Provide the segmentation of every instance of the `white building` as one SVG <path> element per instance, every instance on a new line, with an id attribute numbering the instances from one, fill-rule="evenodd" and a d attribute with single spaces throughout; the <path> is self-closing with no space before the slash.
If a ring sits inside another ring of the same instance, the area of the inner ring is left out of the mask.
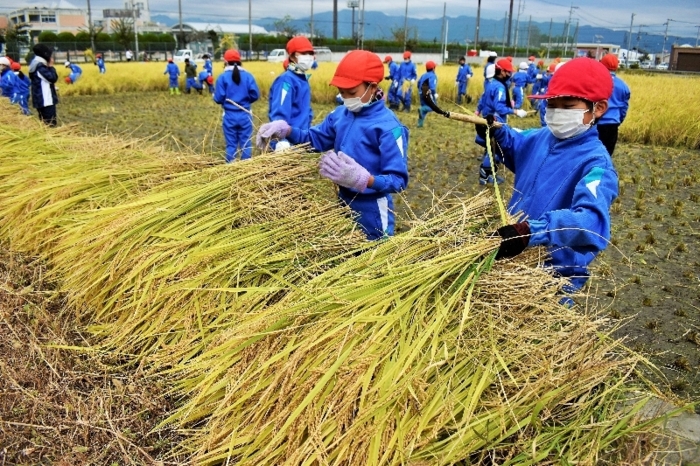
<path id="1" fill-rule="evenodd" d="M 28 32 L 31 37 L 36 37 L 44 31 L 48 31 L 56 33 L 67 32 L 76 33 L 85 28 L 88 22 L 87 17 L 87 10 L 79 8 L 66 0 L 61 0 L 47 7 L 27 7 L 13 11 L 8 15 L 9 21 L 15 24 L 25 23 L 29 25 Z"/>

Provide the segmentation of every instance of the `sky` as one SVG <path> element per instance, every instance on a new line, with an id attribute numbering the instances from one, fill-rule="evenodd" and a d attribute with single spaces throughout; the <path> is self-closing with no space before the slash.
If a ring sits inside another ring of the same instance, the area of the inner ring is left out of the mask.
<path id="1" fill-rule="evenodd" d="M 671 0 L 666 2 L 657 0 L 573 0 L 573 9 L 571 0 L 514 0 L 513 16 L 515 20 L 520 4 L 521 20 L 532 15 L 534 21 L 549 21 L 562 22 L 568 19 L 571 12 L 573 21 L 579 20 L 580 24 L 628 30 L 632 13 L 635 13 L 633 30 L 637 31 L 642 24 L 642 31 L 664 35 L 665 24 L 669 18 L 668 36 L 696 37 L 700 23 L 700 0 Z M 183 16 L 196 16 L 216 22 L 226 21 L 248 23 L 248 3 L 244 0 L 210 0 L 203 2 L 182 0 Z M 252 21 L 265 17 L 290 15 L 294 18 L 310 17 L 312 1 L 314 12 L 332 11 L 333 0 L 252 0 Z M 433 18 L 442 17 L 445 0 L 408 0 L 408 16 L 415 18 Z M 387 14 L 403 16 L 406 8 L 406 0 L 364 0 L 366 10 L 381 11 Z M 477 0 L 447 0 L 447 16 L 476 16 Z M 503 18 L 509 7 L 509 0 L 482 0 L 482 17 L 497 19 Z M 57 0 L 0 0 L 0 12 L 6 13 L 22 6 L 48 6 Z M 178 5 L 177 0 L 150 0 L 151 14 L 167 14 L 177 17 Z M 93 10 L 122 7 L 125 0 L 90 0 Z M 79 7 L 86 8 L 87 0 L 68 0 Z M 347 0 L 338 0 L 338 9 L 347 9 Z"/>

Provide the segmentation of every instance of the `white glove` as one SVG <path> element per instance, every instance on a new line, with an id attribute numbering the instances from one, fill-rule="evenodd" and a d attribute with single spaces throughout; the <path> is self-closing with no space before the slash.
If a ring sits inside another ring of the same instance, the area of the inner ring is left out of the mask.
<path id="1" fill-rule="evenodd" d="M 433 96 L 434 100 L 437 101 L 439 96 L 436 92 Z"/>
<path id="2" fill-rule="evenodd" d="M 473 76 L 473 74 L 469 74 L 468 77 L 468 78 L 472 78 Z"/>
<path id="3" fill-rule="evenodd" d="M 291 144 L 286 140 L 281 140 L 279 141 L 278 141 L 275 147 L 275 152 L 281 152 L 286 150 L 290 148 Z"/>
<path id="4" fill-rule="evenodd" d="M 515 113 L 518 117 L 523 118 L 527 116 L 527 112 L 525 110 L 521 109 L 517 109 L 516 108 Z"/>
<path id="5" fill-rule="evenodd" d="M 411 85 L 415 85 L 416 84 L 416 80 L 414 79 L 413 79 L 410 81 Z"/>
<path id="6" fill-rule="evenodd" d="M 544 76 L 540 73 L 539 72 L 536 76 L 536 79 L 542 79 L 543 77 Z"/>

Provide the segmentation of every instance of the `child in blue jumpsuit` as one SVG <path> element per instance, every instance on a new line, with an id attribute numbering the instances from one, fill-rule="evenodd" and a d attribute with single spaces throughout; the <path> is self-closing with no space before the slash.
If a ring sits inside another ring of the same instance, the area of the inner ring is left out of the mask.
<path id="1" fill-rule="evenodd" d="M 67 80 L 65 81 L 73 84 L 80 78 L 82 74 L 82 70 L 78 65 L 70 63 L 71 62 L 67 61 L 66 60 L 65 65 L 66 68 L 70 68 L 71 72 L 69 76 L 68 77 L 70 81 L 70 82 Z"/>
<path id="2" fill-rule="evenodd" d="M 180 95 L 179 85 L 179 81 L 180 71 L 178 66 L 174 63 L 172 59 L 168 59 L 168 63 L 165 70 L 163 74 L 168 74 L 169 78 L 169 89 L 171 95 L 175 94 Z"/>
<path id="3" fill-rule="evenodd" d="M 545 263 L 554 273 L 567 278 L 571 282 L 563 291 L 572 292 L 581 288 L 589 278 L 588 266 L 600 251 L 607 247 L 611 228 L 609 210 L 618 193 L 618 176 L 608 153 L 599 139 L 595 123 L 607 110 L 607 100 L 612 92 L 612 81 L 606 68 L 597 61 L 587 58 L 577 58 L 566 63 L 554 74 L 546 94 L 533 97 L 546 99 L 548 104 L 547 121 L 549 127 L 520 133 L 506 126 L 492 129 L 495 138 L 503 150 L 505 164 L 515 175 L 513 195 L 509 203 L 511 213 L 522 211 L 526 217 L 520 222 L 497 229 L 502 241 L 496 259 L 513 257 L 529 246 L 545 246 L 550 254 Z"/>
<path id="4" fill-rule="evenodd" d="M 57 126 L 57 110 L 58 98 L 56 93 L 55 84 L 58 79 L 58 74 L 56 70 L 53 66 L 53 49 L 43 43 L 38 43 L 33 46 L 33 51 L 35 56 L 29 66 L 29 74 L 31 85 L 31 90 L 32 104 L 37 110 L 39 118 L 41 121 L 50 126 Z"/>
<path id="5" fill-rule="evenodd" d="M 467 94 L 468 80 L 474 75 L 471 68 L 467 63 L 466 65 L 465 57 L 461 56 L 459 60 L 459 67 L 458 72 L 456 77 L 457 95 L 457 104 L 461 104 L 463 96 Z M 471 103 L 471 97 L 467 96 L 467 103 Z"/>
<path id="6" fill-rule="evenodd" d="M 2 56 L 0 59 L 0 91 L 4 97 L 8 98 L 11 102 L 15 102 L 16 86 L 16 77 L 11 68 L 11 61 L 6 57 Z"/>
<path id="7" fill-rule="evenodd" d="M 423 88 L 426 87 L 429 89 L 434 101 L 436 101 L 438 97 L 437 90 L 437 77 L 434 71 L 436 65 L 432 60 L 425 63 L 426 71 L 420 78 L 418 82 L 418 86 L 420 101 L 420 106 L 418 112 L 419 116 L 417 125 L 418 129 L 423 127 L 425 116 L 433 110 L 425 103 L 423 95 Z"/>
<path id="8" fill-rule="evenodd" d="M 310 70 L 315 60 L 313 46 L 307 38 L 302 36 L 297 36 L 288 41 L 286 48 L 289 58 L 289 63 L 285 72 L 275 79 L 271 87 L 269 95 L 269 106 L 268 117 L 270 121 L 284 120 L 294 127 L 306 130 L 310 128 L 313 117 L 313 111 L 311 105 L 311 91 L 306 72 Z M 276 144 L 272 143 L 273 149 Z"/>
<path id="9" fill-rule="evenodd" d="M 251 137 L 253 130 L 252 116 L 250 112 L 251 105 L 259 99 L 259 89 L 253 76 L 241 67 L 241 60 L 239 52 L 235 50 L 227 50 L 223 56 L 227 64 L 224 73 L 219 76 L 216 83 L 216 90 L 213 98 L 216 103 L 223 106 L 224 111 L 223 122 L 223 132 L 226 143 L 226 161 L 230 163 L 234 160 L 237 152 L 241 151 L 241 160 L 249 159 L 251 155 Z M 235 102 L 239 106 L 235 106 L 231 101 Z"/>
<path id="10" fill-rule="evenodd" d="M 98 68 L 100 74 L 105 74 L 106 72 L 105 63 L 102 55 L 97 53 L 96 58 L 96 64 Z"/>
<path id="11" fill-rule="evenodd" d="M 193 60 L 191 61 L 187 58 L 185 58 L 185 74 L 186 78 L 185 91 L 188 95 L 190 92 L 193 87 L 201 96 L 203 87 L 197 80 L 197 64 Z"/>
<path id="12" fill-rule="evenodd" d="M 14 103 L 18 104 L 25 115 L 30 115 L 29 107 L 28 106 L 31 83 L 29 77 L 25 75 L 21 70 L 21 64 L 17 62 L 12 62 L 11 68 L 15 75 L 15 88 Z"/>
<path id="13" fill-rule="evenodd" d="M 393 110 L 398 110 L 401 102 L 399 93 L 400 91 L 400 80 L 399 65 L 393 61 L 391 56 L 387 55 L 384 60 L 384 63 L 388 63 L 389 71 L 389 75 L 383 79 L 390 81 L 390 87 L 388 93 L 389 108 Z"/>
<path id="14" fill-rule="evenodd" d="M 404 60 L 400 65 L 399 69 L 400 83 L 399 99 L 403 104 L 403 112 L 410 112 L 412 97 L 412 89 L 414 84 L 416 83 L 417 75 L 416 65 L 411 60 L 411 51 L 405 51 L 403 55 Z"/>
<path id="15" fill-rule="evenodd" d="M 605 114 L 599 119 L 597 124 L 599 137 L 608 151 L 608 153 L 612 156 L 617 142 L 619 126 L 624 122 L 629 106 L 629 101 L 631 96 L 629 87 L 614 73 L 618 69 L 619 63 L 617 56 L 609 53 L 601 58 L 601 63 L 609 70 L 613 80 L 613 91 L 608 103 L 608 108 Z"/>
<path id="16" fill-rule="evenodd" d="M 537 75 L 540 71 L 535 63 L 536 56 L 530 56 L 528 60 L 527 76 L 528 78 L 528 85 L 531 85 L 535 83 Z"/>
<path id="17" fill-rule="evenodd" d="M 521 62 L 519 65 L 519 70 L 512 75 L 513 90 L 514 108 L 519 110 L 522 106 L 525 89 L 528 83 L 528 73 L 527 75 L 528 66 L 526 62 Z"/>
<path id="18" fill-rule="evenodd" d="M 491 115 L 497 122 L 506 123 L 508 115 L 514 114 L 522 118 L 526 116 L 526 111 L 519 109 L 513 109 L 509 91 L 505 84 L 510 77 L 513 71 L 512 63 L 506 59 L 500 59 L 495 64 L 495 75 L 493 79 L 487 86 L 477 108 L 481 115 Z M 479 173 L 479 185 L 491 184 L 495 182 L 500 183 L 504 181 L 502 177 L 496 175 L 499 166 L 492 167 L 489 155 L 486 152 L 483 157 Z M 477 136 L 476 140 L 477 144 L 486 147 L 485 132 L 477 131 Z M 492 146 L 492 153 L 494 160 L 497 164 L 502 162 L 500 152 L 497 148 Z"/>
<path id="19" fill-rule="evenodd" d="M 262 138 L 272 136 L 288 139 L 295 144 L 309 142 L 316 150 L 327 151 L 322 157 L 320 163 L 320 175 L 339 185 L 339 199 L 358 214 L 357 221 L 369 240 L 381 239 L 394 233 L 394 219 L 392 194 L 404 190 L 408 182 L 407 152 L 408 148 L 408 131 L 391 110 L 386 107 L 381 90 L 377 85 L 384 78 L 384 68 L 381 60 L 377 55 L 367 51 L 356 50 L 348 53 L 340 62 L 331 83 L 340 90 L 344 103 L 328 115 L 322 123 L 309 129 L 292 127 L 284 121 L 275 121 L 262 126 L 258 134 L 258 144 L 262 145 Z"/>

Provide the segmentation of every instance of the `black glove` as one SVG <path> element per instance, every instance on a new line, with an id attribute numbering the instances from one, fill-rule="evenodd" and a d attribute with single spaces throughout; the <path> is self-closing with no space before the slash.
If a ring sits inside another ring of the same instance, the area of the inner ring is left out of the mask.
<path id="1" fill-rule="evenodd" d="M 391 77 L 389 76 L 387 76 L 383 79 L 386 80 L 391 80 Z"/>
<path id="2" fill-rule="evenodd" d="M 504 226 L 495 231 L 492 237 L 497 235 L 502 238 L 500 247 L 495 258 L 497 260 L 516 256 L 523 252 L 528 245 L 531 234 L 529 224 L 525 222 L 518 223 Z"/>
<path id="3" fill-rule="evenodd" d="M 493 125 L 495 121 L 495 119 L 493 115 L 487 115 L 484 117 L 487 122 L 488 127 L 491 128 Z"/>

